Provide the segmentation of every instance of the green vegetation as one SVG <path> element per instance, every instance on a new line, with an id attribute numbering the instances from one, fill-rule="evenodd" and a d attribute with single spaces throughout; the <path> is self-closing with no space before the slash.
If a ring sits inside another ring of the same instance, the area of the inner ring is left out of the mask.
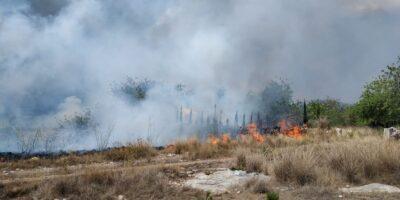
<path id="1" fill-rule="evenodd" d="M 316 123 L 316 121 L 321 120 L 326 118 L 329 121 L 330 125 L 337 126 L 356 125 L 356 122 L 351 115 L 353 107 L 353 105 L 347 104 L 331 98 L 327 98 L 322 100 L 320 99 L 310 101 L 307 105 L 308 111 L 308 116 L 312 123 Z"/>
<path id="2" fill-rule="evenodd" d="M 395 126 L 400 124 L 400 56 L 397 62 L 387 66 L 376 79 L 366 85 L 359 101 L 354 104 L 347 104 L 331 98 L 312 100 L 307 105 L 309 119 L 313 122 L 323 119 L 327 119 L 331 125 L 336 126 L 361 125 L 367 125 L 375 127 L 382 127 Z"/>
<path id="3" fill-rule="evenodd" d="M 275 192 L 268 192 L 266 195 L 266 200 L 279 200 L 279 194 Z"/>
<path id="4" fill-rule="evenodd" d="M 397 62 L 386 67 L 386 69 L 382 70 L 382 74 L 378 76 L 375 80 L 370 83 L 366 85 L 362 95 L 358 103 L 357 103 L 355 111 L 366 124 L 373 126 L 389 126 L 398 125 L 400 122 L 400 56 Z"/>

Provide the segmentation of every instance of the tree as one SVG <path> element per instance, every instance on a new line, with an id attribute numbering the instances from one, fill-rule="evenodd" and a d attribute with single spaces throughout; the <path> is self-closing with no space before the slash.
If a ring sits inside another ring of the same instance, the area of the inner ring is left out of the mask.
<path id="1" fill-rule="evenodd" d="M 372 126 L 388 126 L 399 125 L 400 121 L 400 56 L 397 62 L 387 66 L 375 80 L 365 86 L 364 90 L 355 110 L 363 121 Z"/>
<path id="2" fill-rule="evenodd" d="M 307 124 L 308 122 L 307 106 L 306 102 L 305 101 L 304 99 L 303 106 L 303 124 Z"/>
<path id="3" fill-rule="evenodd" d="M 282 118 L 287 118 L 288 116 L 297 115 L 302 112 L 300 111 L 298 103 L 294 103 L 292 98 L 293 92 L 289 84 L 283 80 L 278 81 L 272 81 L 268 83 L 260 95 L 259 102 L 259 106 L 266 115 L 268 123 L 278 120 Z"/>
<path id="4" fill-rule="evenodd" d="M 124 98 L 129 102 L 133 104 L 136 104 L 141 101 L 145 100 L 148 94 L 148 92 L 155 84 L 155 82 L 149 79 L 137 79 L 139 78 L 134 79 L 130 77 L 127 77 L 126 81 L 122 83 L 114 85 L 112 89 L 113 93 L 116 95 Z"/>
<path id="5" fill-rule="evenodd" d="M 348 104 L 344 103 L 339 100 L 330 98 L 327 98 L 322 100 L 320 99 L 313 100 L 308 103 L 307 108 L 308 106 L 308 111 L 309 117 L 310 119 L 315 121 L 320 119 L 325 118 L 333 125 L 349 125 L 348 119 L 346 118 L 347 110 L 351 108 L 352 106 Z"/>

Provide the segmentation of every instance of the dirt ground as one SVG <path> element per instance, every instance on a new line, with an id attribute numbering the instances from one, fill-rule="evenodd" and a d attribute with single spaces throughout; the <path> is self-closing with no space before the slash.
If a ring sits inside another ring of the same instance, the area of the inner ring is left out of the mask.
<path id="1" fill-rule="evenodd" d="M 168 181 L 169 187 L 174 187 L 183 188 L 182 183 L 196 174 L 200 172 L 211 173 L 219 168 L 231 168 L 234 164 L 235 158 L 227 158 L 211 159 L 188 161 L 182 159 L 179 155 L 167 154 L 161 154 L 151 160 L 131 162 L 108 162 L 92 164 L 58 167 L 39 167 L 31 169 L 17 169 L 11 170 L 3 169 L 0 175 L 0 183 L 1 185 L 0 192 L 5 192 L 3 188 L 17 188 L 23 186 L 40 184 L 46 181 L 53 180 L 62 180 L 68 178 L 81 176 L 90 171 L 102 172 L 106 173 L 111 172 L 126 172 L 149 168 L 163 168 L 162 172 L 168 177 Z M 278 183 L 274 180 L 271 180 L 270 187 L 279 194 L 280 199 L 296 200 L 305 199 L 313 199 L 317 200 L 326 199 L 350 199 L 359 200 L 363 199 L 367 200 L 378 199 L 400 199 L 400 194 L 341 194 L 337 188 L 332 188 L 309 186 L 305 186 L 301 187 L 297 186 L 283 185 Z M 232 188 L 228 193 L 216 195 L 211 195 L 213 199 L 265 199 L 265 194 L 260 193 L 256 193 L 245 187 Z M 178 193 L 173 199 L 200 199 L 207 199 L 207 193 L 198 193 L 193 190 L 183 190 L 181 197 Z M 7 197 L 18 199 L 34 199 L 31 193 L 27 192 Z M 151 199 L 157 199 L 157 197 L 148 197 Z M 166 197 L 163 199 L 168 199 L 173 197 Z M 130 199 L 129 197 L 123 198 Z"/>

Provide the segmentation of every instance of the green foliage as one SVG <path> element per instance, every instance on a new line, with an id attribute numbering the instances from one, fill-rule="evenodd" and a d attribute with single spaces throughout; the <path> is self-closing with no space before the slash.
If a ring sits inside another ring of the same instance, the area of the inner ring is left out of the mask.
<path id="1" fill-rule="evenodd" d="M 323 100 L 318 99 L 310 101 L 307 106 L 308 110 L 308 115 L 310 119 L 315 121 L 326 118 L 330 124 L 335 126 L 340 125 L 353 125 L 357 123 L 357 116 L 354 116 L 352 110 L 354 109 L 352 105 L 346 104 L 335 99 L 327 98 Z"/>
<path id="2" fill-rule="evenodd" d="M 287 118 L 288 116 L 295 117 L 297 121 L 302 117 L 301 106 L 302 106 L 301 102 L 293 102 L 293 92 L 289 84 L 283 80 L 279 81 L 272 81 L 268 83 L 260 95 L 250 94 L 248 95 L 253 97 L 256 96 L 258 97 L 258 103 L 257 103 L 263 112 L 266 113 L 266 116 L 270 122 L 283 118 Z"/>
<path id="3" fill-rule="evenodd" d="M 389 126 L 398 125 L 400 122 L 400 57 L 398 62 L 387 66 L 375 80 L 365 86 L 364 90 L 361 97 L 354 110 L 354 114 L 358 114 L 362 120 L 369 125 L 374 126 Z"/>
<path id="4" fill-rule="evenodd" d="M 265 199 L 268 200 L 279 200 L 279 193 L 273 192 L 267 192 L 266 197 Z"/>

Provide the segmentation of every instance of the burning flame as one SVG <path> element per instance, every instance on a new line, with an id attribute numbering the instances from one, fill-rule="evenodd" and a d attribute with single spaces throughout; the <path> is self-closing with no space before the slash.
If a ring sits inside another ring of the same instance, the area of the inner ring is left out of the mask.
<path id="1" fill-rule="evenodd" d="M 222 143 L 225 144 L 229 143 L 231 139 L 230 138 L 229 134 L 223 134 L 221 137 Z"/>
<path id="2" fill-rule="evenodd" d="M 219 138 L 215 137 L 214 135 L 210 135 L 209 138 L 211 144 L 213 145 L 217 145 L 219 142 Z"/>
<path id="3" fill-rule="evenodd" d="M 259 132 L 257 128 L 257 125 L 254 123 L 250 123 L 252 124 L 248 124 L 247 129 L 247 130 L 249 134 L 253 139 L 255 141 L 258 143 L 264 143 L 265 141 L 265 137 L 261 134 Z"/>
<path id="4" fill-rule="evenodd" d="M 281 133 L 289 137 L 294 138 L 299 140 L 302 139 L 302 134 L 301 127 L 297 125 L 291 126 L 291 125 L 288 121 L 283 119 L 279 122 L 280 130 Z"/>
<path id="5" fill-rule="evenodd" d="M 213 145 L 222 144 L 226 144 L 230 142 L 231 140 L 230 135 L 228 134 L 222 134 L 220 138 L 217 137 L 211 134 L 210 134 L 208 138 L 211 144 Z"/>

